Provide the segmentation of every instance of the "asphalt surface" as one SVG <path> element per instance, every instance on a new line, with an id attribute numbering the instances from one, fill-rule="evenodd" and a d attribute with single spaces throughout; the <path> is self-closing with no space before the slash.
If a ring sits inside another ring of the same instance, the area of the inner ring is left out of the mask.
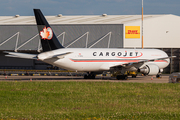
<path id="1" fill-rule="evenodd" d="M 59 81 L 59 82 L 64 81 L 62 82 L 67 81 L 75 81 L 92 82 L 101 81 L 118 82 L 130 82 L 147 83 L 168 83 L 169 81 L 169 76 L 167 75 L 160 77 L 162 78 L 157 78 L 154 76 L 155 77 L 149 76 L 137 76 L 136 78 L 132 78 L 130 75 L 128 78 L 128 80 L 116 80 L 116 78 L 114 77 L 100 76 L 96 76 L 96 79 L 83 79 L 83 77 L 81 76 L 6 76 L 0 75 L 0 81 L 44 81 L 48 82 Z"/>

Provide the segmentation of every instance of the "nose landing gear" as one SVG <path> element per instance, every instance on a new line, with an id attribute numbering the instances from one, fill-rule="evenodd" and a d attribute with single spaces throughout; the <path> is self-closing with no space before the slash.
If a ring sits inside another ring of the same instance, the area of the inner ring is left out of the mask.
<path id="1" fill-rule="evenodd" d="M 156 77 L 157 78 L 161 78 L 161 74 L 157 74 Z"/>

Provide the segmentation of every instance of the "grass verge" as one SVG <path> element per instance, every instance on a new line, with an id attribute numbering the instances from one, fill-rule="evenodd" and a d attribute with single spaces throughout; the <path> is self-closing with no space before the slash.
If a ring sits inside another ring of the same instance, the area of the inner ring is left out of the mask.
<path id="1" fill-rule="evenodd" d="M 103 82 L 0 82 L 0 118 L 3 119 L 68 119 L 131 119 L 180 119 L 180 84 L 170 84 L 136 83 L 125 83 Z"/>

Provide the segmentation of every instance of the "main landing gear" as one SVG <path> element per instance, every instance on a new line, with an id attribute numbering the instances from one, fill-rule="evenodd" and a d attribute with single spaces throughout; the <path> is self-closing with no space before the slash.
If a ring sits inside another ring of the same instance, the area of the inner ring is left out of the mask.
<path id="1" fill-rule="evenodd" d="M 93 74 L 87 74 L 89 75 L 84 75 L 84 79 L 95 79 L 95 75 Z"/>
<path id="2" fill-rule="evenodd" d="M 128 76 L 126 75 L 117 75 L 116 78 L 118 80 L 127 80 L 128 78 Z"/>

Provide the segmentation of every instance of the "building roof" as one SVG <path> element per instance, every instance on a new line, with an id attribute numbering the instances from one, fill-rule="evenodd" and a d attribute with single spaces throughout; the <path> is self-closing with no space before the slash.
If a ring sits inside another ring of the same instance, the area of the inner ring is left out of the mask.
<path id="1" fill-rule="evenodd" d="M 141 15 L 106 15 L 108 14 L 99 15 L 79 16 L 64 16 L 60 14 L 56 16 L 45 16 L 50 24 L 122 24 L 134 21 L 139 20 L 141 19 Z M 0 16 L 0 25 L 34 25 L 36 24 L 34 16 L 21 16 L 17 15 L 15 16 Z M 158 17 L 164 16 L 166 15 L 144 15 L 144 19 L 146 19 Z"/>

